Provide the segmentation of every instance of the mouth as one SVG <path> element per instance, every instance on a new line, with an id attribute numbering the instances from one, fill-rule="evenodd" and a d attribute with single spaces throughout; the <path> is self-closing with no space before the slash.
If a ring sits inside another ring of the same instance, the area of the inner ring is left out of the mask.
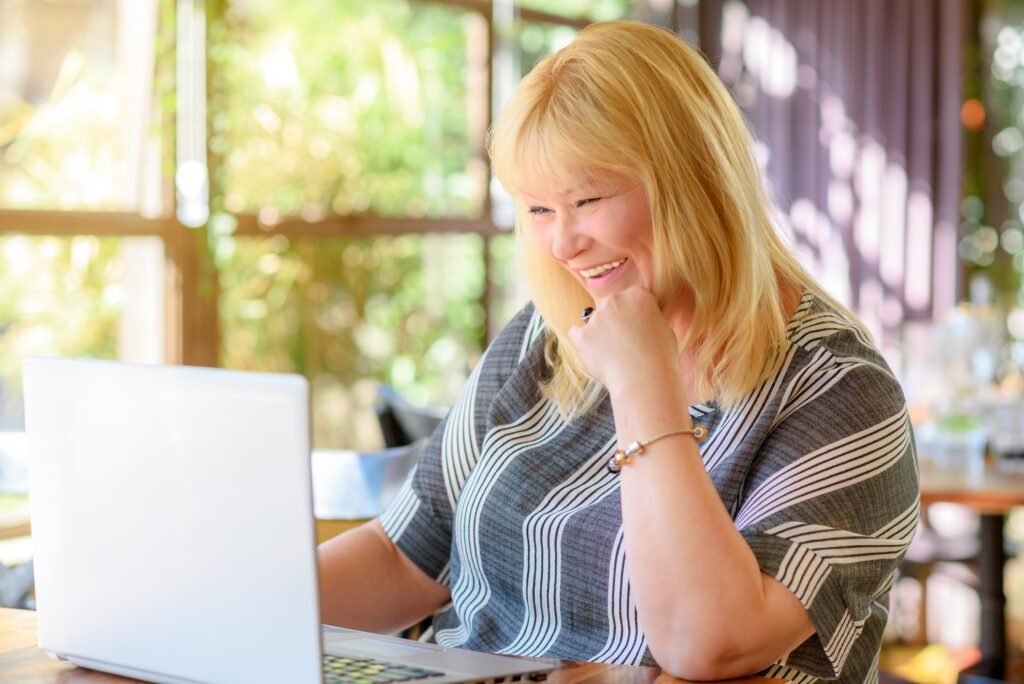
<path id="1" fill-rule="evenodd" d="M 591 268 L 579 270 L 579 274 L 586 278 L 594 278 L 599 277 L 617 268 L 625 262 L 625 259 L 621 259 L 603 264 Z"/>

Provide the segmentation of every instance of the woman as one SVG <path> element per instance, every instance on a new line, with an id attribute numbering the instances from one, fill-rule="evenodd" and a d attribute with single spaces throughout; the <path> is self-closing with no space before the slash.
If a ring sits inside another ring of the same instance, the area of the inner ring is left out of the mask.
<path id="1" fill-rule="evenodd" d="M 917 475 L 910 426 L 899 385 L 855 318 L 827 296 L 790 255 L 774 230 L 742 116 L 702 57 L 666 32 L 643 24 L 612 22 L 588 27 L 567 47 L 538 64 L 522 83 L 493 130 L 490 148 L 496 174 L 518 201 L 517 229 L 533 300 L 494 341 L 396 501 L 380 520 L 321 546 L 322 608 L 328 622 L 381 630 L 397 629 L 433 612 L 438 643 L 515 654 L 659 665 L 670 673 L 689 679 L 720 679 L 759 672 L 805 682 L 821 677 L 859 683 L 874 678 L 893 571 L 910 541 L 918 515 Z"/>

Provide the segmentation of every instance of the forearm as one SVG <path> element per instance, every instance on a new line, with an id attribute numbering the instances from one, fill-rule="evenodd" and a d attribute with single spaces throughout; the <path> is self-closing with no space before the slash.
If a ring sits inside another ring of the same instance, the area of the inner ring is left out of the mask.
<path id="1" fill-rule="evenodd" d="M 641 624 L 654 657 L 670 673 L 694 680 L 741 676 L 755 672 L 787 653 L 813 632 L 807 611 L 789 590 L 761 573 L 756 557 L 735 526 L 704 466 L 696 443 L 691 436 L 677 435 L 656 441 L 621 470 L 621 499 L 627 569 Z M 677 302 L 675 311 L 662 310 L 648 289 L 633 287 L 607 297 L 584 325 L 571 328 L 568 333 L 589 371 L 608 390 L 620 449 L 670 431 L 692 427 L 688 408 L 691 400 L 699 400 L 700 380 L 695 353 L 678 348 L 689 321 L 685 297 Z M 675 328 L 669 327 L 667 317 L 676 320 Z"/>
<path id="2" fill-rule="evenodd" d="M 742 676 L 763 669 L 804 640 L 812 631 L 809 618 L 795 597 L 784 587 L 761 572 L 755 555 L 735 527 L 704 467 L 694 438 L 678 434 L 653 443 L 620 472 L 627 566 L 640 617 L 652 652 L 662 666 L 677 675 L 700 679 Z M 649 383 L 638 395 L 613 397 L 613 406 L 628 407 L 615 412 L 620 445 L 691 425 L 684 392 L 662 382 L 661 388 Z"/>
<path id="3" fill-rule="evenodd" d="M 321 618 L 324 623 L 384 633 L 394 632 L 414 624 L 437 610 L 449 600 L 449 590 L 425 574 L 401 553 L 384 531 L 379 522 L 375 520 L 325 542 L 318 547 L 318 556 Z"/>

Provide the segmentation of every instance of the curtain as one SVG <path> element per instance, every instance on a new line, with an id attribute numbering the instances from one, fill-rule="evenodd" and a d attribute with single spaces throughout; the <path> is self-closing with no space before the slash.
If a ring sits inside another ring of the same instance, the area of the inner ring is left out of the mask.
<path id="1" fill-rule="evenodd" d="M 963 285 L 956 254 L 963 160 L 963 134 L 959 119 L 961 103 L 961 52 L 964 11 L 960 0 L 702 0 L 700 7 L 700 46 L 749 117 L 768 189 L 777 204 L 781 226 L 788 231 L 802 261 L 833 295 L 856 310 L 884 347 L 895 347 L 902 322 L 943 316 L 962 295 Z"/>

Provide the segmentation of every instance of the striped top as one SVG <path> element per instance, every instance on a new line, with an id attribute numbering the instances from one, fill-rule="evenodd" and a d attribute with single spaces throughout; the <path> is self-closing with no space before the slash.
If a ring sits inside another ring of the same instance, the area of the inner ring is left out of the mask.
<path id="1" fill-rule="evenodd" d="M 625 569 L 619 479 L 604 468 L 617 447 L 613 419 L 607 396 L 599 408 L 567 425 L 552 402 L 541 397 L 537 384 L 549 371 L 543 359 L 544 323 L 531 304 L 526 306 L 492 343 L 398 496 L 380 520 L 399 548 L 427 574 L 450 587 L 453 601 L 434 618 L 438 644 L 502 653 L 630 664 L 655 665 L 641 629 Z M 807 293 L 786 330 L 791 345 L 780 370 L 733 408 L 722 409 L 713 402 L 690 407 L 691 418 L 711 431 L 699 447 L 706 468 L 735 524 L 758 558 L 761 569 L 791 589 L 808 610 L 817 633 L 765 673 L 804 683 L 820 678 L 874 684 L 893 571 L 910 542 L 918 517 L 918 477 L 911 429 L 901 388 L 866 335 L 815 297 Z"/>

